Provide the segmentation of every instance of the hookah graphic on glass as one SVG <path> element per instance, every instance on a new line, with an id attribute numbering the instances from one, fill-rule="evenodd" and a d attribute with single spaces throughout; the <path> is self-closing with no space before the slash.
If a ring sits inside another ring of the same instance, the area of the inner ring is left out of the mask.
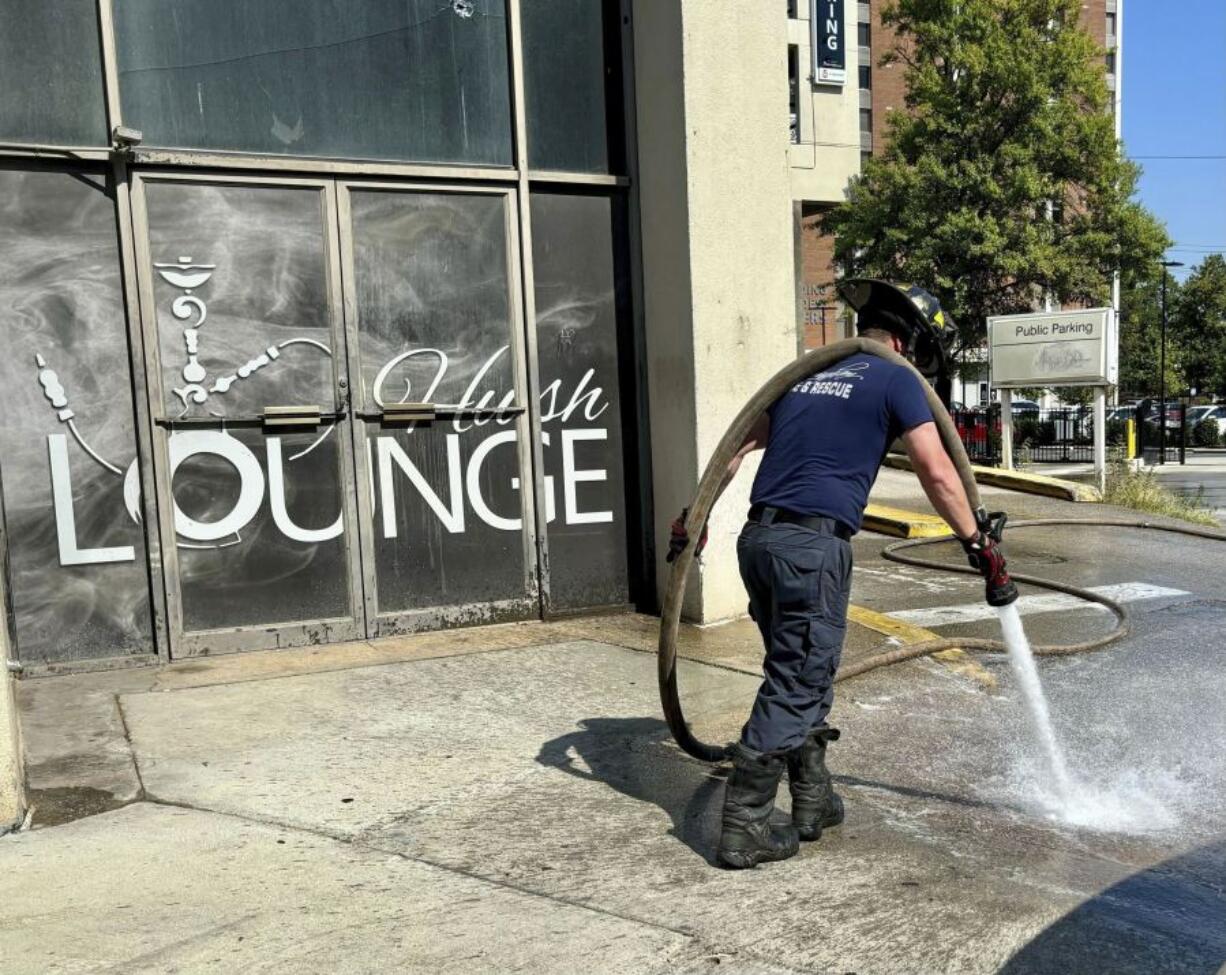
<path id="1" fill-rule="evenodd" d="M 183 292 L 170 303 L 170 311 L 177 320 L 187 322 L 183 330 L 186 360 L 180 372 L 185 385 L 171 389 L 184 408 L 175 419 L 183 419 L 196 407 L 204 407 L 209 415 L 224 419 L 225 414 L 207 406 L 211 398 L 224 395 L 232 388 L 278 360 L 285 349 L 297 345 L 311 346 L 331 358 L 331 350 L 320 341 L 302 337 L 292 338 L 269 346 L 260 353 L 226 374 L 219 376 L 207 388 L 208 370 L 200 363 L 201 329 L 209 317 L 206 303 L 194 292 L 210 280 L 216 268 L 215 264 L 194 262 L 190 256 L 180 256 L 176 262 L 155 262 L 153 266 L 164 281 Z M 102 456 L 81 433 L 64 386 L 42 354 L 35 354 L 39 381 L 45 397 L 81 448 L 104 469 L 124 479 L 125 506 L 135 522 L 140 522 L 139 487 L 134 460 L 125 471 Z M 194 452 L 211 453 L 229 456 L 234 442 L 223 428 L 219 430 L 201 430 L 171 435 L 171 466 Z M 57 473 L 66 474 L 66 451 L 62 438 L 55 438 L 51 446 L 53 482 Z M 180 548 L 219 548 L 239 544 L 241 537 L 236 529 L 230 540 L 214 544 L 202 544 L 179 540 Z M 310 444 L 287 459 L 293 462 L 311 452 L 334 430 L 334 424 L 327 424 L 320 435 Z M 95 556 L 80 561 L 115 561 L 128 552 L 127 548 L 113 552 L 113 557 Z M 111 550 L 99 549 L 94 553 L 107 553 Z M 75 551 L 75 540 L 70 548 Z"/>
<path id="2" fill-rule="evenodd" d="M 228 375 L 218 377 L 207 390 L 204 386 L 208 371 L 199 363 L 200 330 L 207 320 L 207 305 L 192 292 L 207 282 L 216 268 L 215 264 L 195 264 L 190 256 L 180 256 L 175 263 L 155 262 L 153 266 L 164 281 L 184 291 L 170 303 L 171 313 L 180 321 L 189 320 L 195 312 L 199 317 L 185 326 L 183 333 L 186 347 L 186 361 L 181 373 L 186 385 L 172 390 L 183 404 L 182 419 L 190 412 L 193 404 L 204 405 L 212 394 L 226 394 L 236 382 L 247 379 L 279 358 L 283 349 L 296 345 L 308 345 L 319 349 L 324 355 L 331 356 L 331 350 L 324 344 L 310 338 L 293 338 L 270 346 Z M 224 415 L 208 410 L 214 416 Z"/>

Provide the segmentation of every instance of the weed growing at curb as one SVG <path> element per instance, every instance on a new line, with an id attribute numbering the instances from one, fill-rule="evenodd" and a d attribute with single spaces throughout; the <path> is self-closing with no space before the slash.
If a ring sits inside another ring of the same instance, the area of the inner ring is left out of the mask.
<path id="1" fill-rule="evenodd" d="M 1102 502 L 1143 512 L 1171 517 L 1188 522 L 1213 527 L 1220 527 L 1219 523 L 1209 510 L 1202 505 L 1200 491 L 1193 499 L 1178 495 L 1161 485 L 1153 471 L 1135 470 L 1126 463 L 1117 462 L 1110 464 Z"/>

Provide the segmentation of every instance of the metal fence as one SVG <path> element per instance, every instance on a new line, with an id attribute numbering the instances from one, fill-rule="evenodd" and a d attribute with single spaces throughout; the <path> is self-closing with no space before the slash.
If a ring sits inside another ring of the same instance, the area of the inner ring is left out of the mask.
<path id="1" fill-rule="evenodd" d="M 1093 463 L 1094 419 L 1092 406 L 1068 408 L 1039 410 L 1015 409 L 1013 413 L 1013 439 L 1015 463 Z M 1157 407 L 1145 404 L 1126 411 L 1117 408 L 1107 409 L 1106 441 L 1109 452 L 1114 448 L 1141 456 L 1149 463 L 1157 462 L 1163 433 L 1159 424 Z M 985 410 L 954 410 L 951 414 L 963 443 L 972 462 L 993 466 L 1001 462 L 1001 414 L 999 404 Z M 1186 405 L 1168 404 L 1165 420 L 1165 461 L 1183 463 L 1190 438 Z M 1134 420 L 1135 440 L 1129 444 L 1129 419 Z"/>
<path id="2" fill-rule="evenodd" d="M 1167 403 L 1165 419 L 1160 423 L 1158 405 L 1145 402 L 1133 410 L 1137 434 L 1136 453 L 1147 465 L 1160 462 L 1185 464 L 1187 448 L 1194 439 L 1195 427 L 1188 424 L 1187 405 L 1180 403 Z"/>

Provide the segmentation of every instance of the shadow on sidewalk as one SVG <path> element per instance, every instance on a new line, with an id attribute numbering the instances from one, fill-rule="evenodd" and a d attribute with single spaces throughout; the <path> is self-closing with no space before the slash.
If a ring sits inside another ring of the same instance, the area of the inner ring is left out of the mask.
<path id="1" fill-rule="evenodd" d="M 1020 812 L 1025 811 L 1018 805 L 978 799 L 971 797 L 955 795 L 950 793 L 892 784 L 878 780 L 862 778 L 854 775 L 834 773 L 832 777 L 835 784 L 885 792 L 906 797 L 936 801 L 976 809 L 997 810 L 1004 809 Z"/>
<path id="2" fill-rule="evenodd" d="M 673 821 L 669 832 L 713 865 L 721 813 L 725 769 L 706 765 L 681 753 L 670 741 L 666 723 L 656 718 L 590 718 L 579 721 L 580 729 L 543 743 L 535 761 L 587 781 L 599 781 L 633 799 L 654 804 L 664 810 Z"/>
<path id="3" fill-rule="evenodd" d="M 1031 941 L 1019 949 L 1000 970 L 1000 975 L 1096 975 L 1101 972 L 1136 975 L 1162 972 L 1174 975 L 1212 975 L 1226 971 L 1226 892 L 1221 881 L 1226 865 L 1226 840 L 1218 840 L 1135 873 L 1088 900 L 1034 936 Z"/>

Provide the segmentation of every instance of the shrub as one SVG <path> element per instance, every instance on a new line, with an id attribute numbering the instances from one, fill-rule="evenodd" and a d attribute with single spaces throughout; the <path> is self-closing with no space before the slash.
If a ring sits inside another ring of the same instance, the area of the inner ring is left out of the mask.
<path id="1" fill-rule="evenodd" d="M 1021 447 L 1036 442 L 1039 436 L 1040 423 L 1037 417 L 1026 415 L 1015 416 L 1013 424 L 1014 432 L 1013 438 L 1015 447 Z"/>
<path id="2" fill-rule="evenodd" d="M 1126 445 L 1127 439 L 1127 420 L 1122 420 L 1115 419 L 1107 421 L 1106 432 L 1106 440 L 1109 445 Z"/>
<path id="3" fill-rule="evenodd" d="M 1218 521 L 1200 502 L 1200 497 L 1190 498 L 1175 494 L 1161 485 L 1153 471 L 1138 471 L 1126 462 L 1112 463 L 1108 471 L 1103 502 L 1136 510 L 1170 517 L 1197 524 L 1220 527 Z"/>
<path id="4" fill-rule="evenodd" d="M 1217 420 L 1210 418 L 1202 421 L 1194 426 L 1192 430 L 1191 442 L 1194 447 L 1216 447 L 1220 441 L 1221 437 Z"/>

